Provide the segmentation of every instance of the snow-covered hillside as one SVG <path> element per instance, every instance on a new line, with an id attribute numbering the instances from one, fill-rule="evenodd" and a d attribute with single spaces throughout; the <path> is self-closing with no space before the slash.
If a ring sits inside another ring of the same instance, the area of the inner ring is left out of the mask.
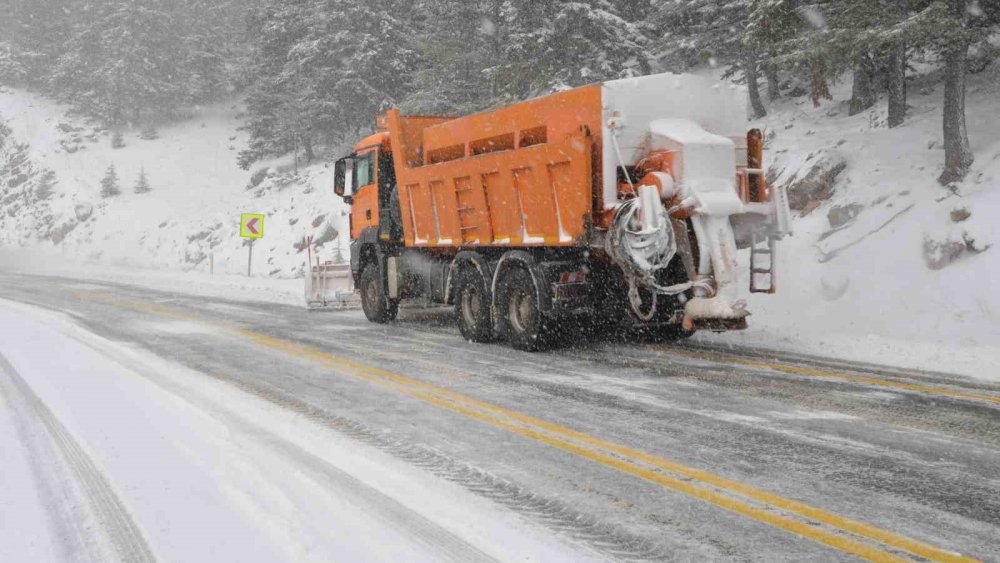
<path id="1" fill-rule="evenodd" d="M 339 201 L 332 196 L 330 171 L 322 164 L 300 167 L 297 171 L 290 160 L 267 163 L 252 170 L 270 169 L 270 174 L 256 187 L 248 189 L 252 174 L 237 167 L 236 154 L 246 141 L 238 130 L 237 105 L 230 103 L 195 109 L 187 120 L 158 128 L 156 139 L 145 140 L 138 129 L 124 131 L 125 147 L 113 149 L 111 132 L 87 120 L 67 114 L 67 108 L 25 91 L 7 90 L 0 92 L 0 115 L 12 132 L 12 143 L 27 143 L 32 168 L 20 181 L 39 179 L 45 168 L 56 173 L 52 196 L 43 201 L 29 194 L 2 203 L 4 215 L 0 219 L 0 241 L 5 246 L 25 246 L 59 251 L 56 256 L 99 263 L 173 270 L 209 271 L 213 257 L 216 273 L 237 273 L 246 271 L 247 251 L 238 232 L 239 215 L 244 212 L 266 213 L 266 238 L 255 246 L 255 274 L 271 277 L 297 277 L 306 262 L 300 241 L 308 234 L 324 243 L 325 257 L 334 258 L 338 251 L 337 228 L 347 224 Z M 112 164 L 120 179 L 122 194 L 116 197 L 101 198 L 101 179 Z M 132 193 L 141 170 L 146 172 L 152 191 L 145 194 Z M 8 182 L 23 172 L 10 166 Z"/>
<path id="2" fill-rule="evenodd" d="M 781 245 L 779 294 L 751 298 L 752 329 L 741 335 L 724 334 L 713 340 L 746 343 L 923 368 L 947 370 L 997 378 L 995 367 L 1000 358 L 1000 260 L 1000 224 L 1000 69 L 994 69 L 969 78 L 968 125 L 976 160 L 965 182 L 947 189 L 937 182 L 944 160 L 941 125 L 942 86 L 939 77 L 929 73 L 910 82 L 909 117 L 904 127 L 888 129 L 884 102 L 859 115 L 848 116 L 850 81 L 842 81 L 834 92 L 835 100 L 814 108 L 806 97 L 779 100 L 770 108 L 770 115 L 759 123 L 769 137 L 767 158 L 777 180 L 795 188 L 807 207 L 796 213 L 795 235 Z M 827 200 L 822 177 L 843 166 Z"/>
<path id="3" fill-rule="evenodd" d="M 698 338 L 980 375 L 1000 360 L 1000 296 L 991 290 L 1000 282 L 1000 229 L 994 219 L 1000 211 L 1000 70 L 995 67 L 970 78 L 968 96 L 969 130 L 977 161 L 965 182 L 947 189 L 936 183 L 943 163 L 940 78 L 930 71 L 910 81 L 910 113 L 905 127 L 887 129 L 884 103 L 860 115 L 848 116 L 849 81 L 842 81 L 834 91 L 835 100 L 814 108 L 806 97 L 784 98 L 770 105 L 770 115 L 758 124 L 768 132 L 768 162 L 775 180 L 790 186 L 797 204 L 795 235 L 781 245 L 778 295 L 751 297 L 751 330 L 741 334 L 702 335 Z M 275 278 L 299 277 L 305 260 L 300 240 L 308 234 L 324 242 L 322 254 L 329 259 L 346 250 L 346 241 L 334 238 L 347 224 L 342 203 L 331 193 L 331 168 L 322 162 L 293 171 L 290 160 L 262 165 L 272 172 L 257 188 L 247 189 L 252 174 L 236 167 L 236 153 L 245 143 L 233 103 L 198 109 L 188 120 L 160 128 L 157 140 L 142 140 L 138 131 L 125 131 L 125 148 L 112 149 L 110 133 L 66 114 L 65 108 L 25 91 L 0 92 L 0 110 L 17 140 L 28 143 L 35 175 L 47 168 L 54 170 L 58 180 L 48 201 L 2 201 L 0 241 L 99 264 L 207 273 L 213 254 L 216 273 L 238 274 L 246 270 L 246 249 L 237 233 L 240 212 L 267 213 L 267 237 L 255 250 L 255 274 Z M 122 196 L 101 199 L 100 181 L 110 163 L 115 165 L 122 180 Z M 143 167 L 153 188 L 150 194 L 132 194 L 132 186 Z"/>

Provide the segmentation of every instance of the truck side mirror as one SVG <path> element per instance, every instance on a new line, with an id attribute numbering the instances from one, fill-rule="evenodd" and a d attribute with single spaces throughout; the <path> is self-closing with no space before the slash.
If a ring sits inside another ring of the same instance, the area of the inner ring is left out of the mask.
<path id="1" fill-rule="evenodd" d="M 348 204 L 352 204 L 353 200 L 352 194 L 353 182 L 353 167 L 349 166 L 350 156 L 339 160 L 335 163 L 334 172 L 334 192 L 345 200 Z"/>

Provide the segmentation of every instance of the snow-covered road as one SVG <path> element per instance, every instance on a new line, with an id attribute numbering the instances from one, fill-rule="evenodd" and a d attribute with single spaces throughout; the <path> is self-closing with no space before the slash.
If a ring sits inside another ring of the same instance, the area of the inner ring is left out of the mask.
<path id="1" fill-rule="evenodd" d="M 810 358 L 778 358 L 658 344 L 587 343 L 543 355 L 462 342 L 446 313 L 407 310 L 399 323 L 384 327 L 366 324 L 358 312 L 314 313 L 278 304 L 245 303 L 73 279 L 0 275 L 0 560 L 371 560 L 800 559 L 905 558 L 946 561 L 960 554 L 987 560 L 1000 559 L 1000 386 L 941 374 L 906 373 Z"/>
<path id="2" fill-rule="evenodd" d="M 524 524 L 519 518 L 458 487 L 312 423 L 177 365 L 96 336 L 51 313 L 0 300 L 0 433 L 3 485 L 0 496 L 0 561 L 108 561 L 199 560 L 236 561 L 407 560 L 411 561 L 572 560 L 592 558 Z M 177 323 L 149 324 L 148 329 L 203 336 L 209 331 Z"/>

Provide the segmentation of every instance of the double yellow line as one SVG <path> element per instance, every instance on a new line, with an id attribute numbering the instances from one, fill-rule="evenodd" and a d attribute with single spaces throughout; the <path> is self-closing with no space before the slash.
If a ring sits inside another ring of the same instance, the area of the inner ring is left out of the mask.
<path id="1" fill-rule="evenodd" d="M 1000 396 L 944 387 L 855 374 L 845 373 L 815 368 L 748 359 L 724 353 L 683 350 L 672 348 L 667 353 L 691 358 L 777 371 L 788 374 L 852 382 L 904 391 L 935 395 L 1000 405 Z"/>
<path id="2" fill-rule="evenodd" d="M 905 561 L 908 555 L 934 561 L 975 561 L 970 558 L 814 507 L 657 456 L 614 443 L 556 424 L 392 372 L 250 330 L 196 318 L 165 307 L 89 294 L 78 293 L 82 298 L 105 301 L 123 307 L 174 319 L 210 325 L 258 346 L 314 363 L 399 392 L 440 408 L 512 433 L 712 504 L 760 522 L 871 561 Z"/>

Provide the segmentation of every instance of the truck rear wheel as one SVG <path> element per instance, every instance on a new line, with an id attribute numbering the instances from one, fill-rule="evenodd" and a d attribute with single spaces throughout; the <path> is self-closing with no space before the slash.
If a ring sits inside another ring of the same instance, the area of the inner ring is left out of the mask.
<path id="1" fill-rule="evenodd" d="M 459 270 L 456 275 L 455 304 L 456 316 L 461 334 L 468 341 L 482 343 L 492 340 L 493 336 L 493 327 L 490 301 L 488 297 L 486 281 L 476 268 L 464 267 Z"/>
<path id="2" fill-rule="evenodd" d="M 399 302 L 395 300 L 390 300 L 384 290 L 384 285 L 381 273 L 381 269 L 377 263 L 371 262 L 365 266 L 362 271 L 360 288 L 362 305 L 365 315 L 370 322 L 382 324 L 387 323 L 395 319 L 398 313 Z"/>
<path id="3" fill-rule="evenodd" d="M 515 349 L 527 351 L 537 351 L 548 347 L 552 329 L 547 323 L 539 307 L 538 296 L 530 274 L 525 269 L 517 268 L 507 272 L 502 279 L 498 290 L 497 311 L 499 317 L 501 333 Z"/>

